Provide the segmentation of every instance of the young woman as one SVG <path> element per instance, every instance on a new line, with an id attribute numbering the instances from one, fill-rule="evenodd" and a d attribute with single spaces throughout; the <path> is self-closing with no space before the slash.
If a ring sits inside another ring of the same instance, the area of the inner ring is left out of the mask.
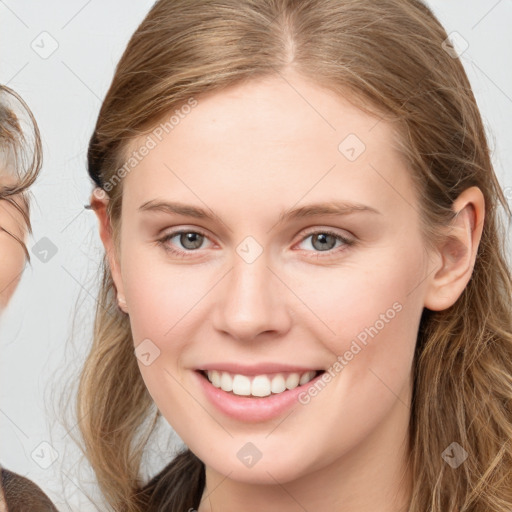
<path id="1" fill-rule="evenodd" d="M 84 448 L 108 504 L 114 511 L 251 511 L 506 512 L 512 508 L 512 366 L 511 275 L 505 255 L 505 234 L 498 206 L 511 213 L 493 170 L 483 125 L 467 76 L 439 21 L 419 0 L 223 0 L 216 2 L 159 0 L 128 43 L 104 102 L 89 146 L 88 169 L 96 187 L 91 199 L 106 251 L 92 347 L 81 376 L 77 410 Z M 142 477 L 141 462 L 160 414 L 169 423 L 188 447 L 148 482 Z"/>
<path id="2" fill-rule="evenodd" d="M 2 264 L 0 268 L 0 312 L 7 305 L 19 282 L 27 260 L 31 260 L 25 244 L 26 237 L 31 231 L 28 190 L 38 176 L 42 162 L 42 152 L 40 136 L 37 124 L 29 108 L 20 96 L 7 86 L 0 85 L 0 251 Z M 48 512 L 57 510 L 41 489 L 27 478 L 0 467 L 0 512 L 35 511 Z"/>

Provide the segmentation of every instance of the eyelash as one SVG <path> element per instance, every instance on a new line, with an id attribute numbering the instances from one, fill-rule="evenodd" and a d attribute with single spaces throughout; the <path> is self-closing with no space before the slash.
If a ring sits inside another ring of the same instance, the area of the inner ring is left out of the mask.
<path id="1" fill-rule="evenodd" d="M 357 241 L 345 237 L 335 232 L 328 230 L 317 230 L 306 233 L 299 243 L 301 243 L 312 235 L 319 234 L 324 234 L 333 236 L 337 241 L 341 241 L 345 245 L 325 251 L 313 251 L 314 253 L 307 257 L 322 258 L 331 256 L 347 249 L 347 248 L 355 245 Z M 209 238 L 206 234 L 199 230 L 177 230 L 167 234 L 161 238 L 157 240 L 157 244 L 163 247 L 165 251 L 175 256 L 182 258 L 186 258 L 191 253 L 197 252 L 199 249 L 186 251 L 177 249 L 167 244 L 167 242 L 178 235 L 189 233 L 198 234 L 206 238 Z M 326 253 L 325 257 L 322 253 Z"/>

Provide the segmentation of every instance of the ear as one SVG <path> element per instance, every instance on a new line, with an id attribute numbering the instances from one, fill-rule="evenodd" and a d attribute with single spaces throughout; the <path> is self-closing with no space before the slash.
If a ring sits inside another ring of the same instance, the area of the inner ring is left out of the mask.
<path id="1" fill-rule="evenodd" d="M 109 196 L 100 188 L 95 188 L 92 194 L 90 204 L 91 209 L 94 210 L 99 222 L 99 234 L 105 249 L 112 277 L 116 288 L 119 307 L 123 312 L 127 313 L 128 309 L 125 298 L 124 290 L 119 261 L 112 234 L 112 228 L 109 215 L 107 211 L 107 207 L 109 202 Z"/>
<path id="2" fill-rule="evenodd" d="M 462 293 L 470 280 L 475 264 L 477 252 L 483 229 L 485 214 L 485 201 L 481 191 L 478 187 L 474 186 L 467 189 L 457 198 L 452 207 L 457 215 L 447 229 L 443 241 L 437 249 L 435 259 L 438 263 L 438 268 L 431 275 L 425 297 L 425 307 L 431 310 L 440 311 L 448 308 L 454 304 Z"/>

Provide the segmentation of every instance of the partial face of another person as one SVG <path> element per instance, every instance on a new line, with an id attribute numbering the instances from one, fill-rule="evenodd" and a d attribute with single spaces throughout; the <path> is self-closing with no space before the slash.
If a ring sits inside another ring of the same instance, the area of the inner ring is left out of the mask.
<path id="1" fill-rule="evenodd" d="M 390 125 L 359 110 L 345 99 L 296 75 L 285 81 L 279 77 L 255 81 L 197 98 L 197 105 L 166 135 L 160 130 L 131 143 L 126 158 L 137 152 L 139 163 L 124 177 L 119 252 L 110 262 L 118 293 L 129 316 L 143 380 L 160 410 L 182 439 L 207 466 L 240 481 L 275 484 L 290 481 L 366 451 L 376 450 L 383 439 L 403 441 L 410 413 L 411 371 L 420 318 L 428 292 L 425 278 L 433 270 L 420 227 L 418 199 L 407 168 L 397 150 Z"/>
<path id="2" fill-rule="evenodd" d="M 13 205 L 6 200 L 0 200 L 0 252 L 1 256 L 0 277 L 0 312 L 5 308 L 14 293 L 19 282 L 26 263 L 26 256 L 22 245 L 12 235 L 25 242 L 27 234 L 27 229 L 26 222 L 21 212 Z M 11 196 L 14 201 L 26 212 L 26 204 L 20 195 Z M 0 170 L 0 189 L 10 183 L 9 179 L 2 176 Z"/>

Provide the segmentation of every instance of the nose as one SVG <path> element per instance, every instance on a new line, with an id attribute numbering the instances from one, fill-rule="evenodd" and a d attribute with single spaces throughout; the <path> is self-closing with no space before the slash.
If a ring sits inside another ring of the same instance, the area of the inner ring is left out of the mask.
<path id="1" fill-rule="evenodd" d="M 214 325 L 217 330 L 228 334 L 233 338 L 239 341 L 250 341 L 256 339 L 264 333 L 270 336 L 281 336 L 291 328 L 291 317 L 287 305 L 286 288 L 276 275 L 275 270 L 269 268 L 267 259 L 264 252 L 255 262 L 248 263 L 235 254 L 231 271 L 226 275 L 215 297 L 215 303 Z"/>

